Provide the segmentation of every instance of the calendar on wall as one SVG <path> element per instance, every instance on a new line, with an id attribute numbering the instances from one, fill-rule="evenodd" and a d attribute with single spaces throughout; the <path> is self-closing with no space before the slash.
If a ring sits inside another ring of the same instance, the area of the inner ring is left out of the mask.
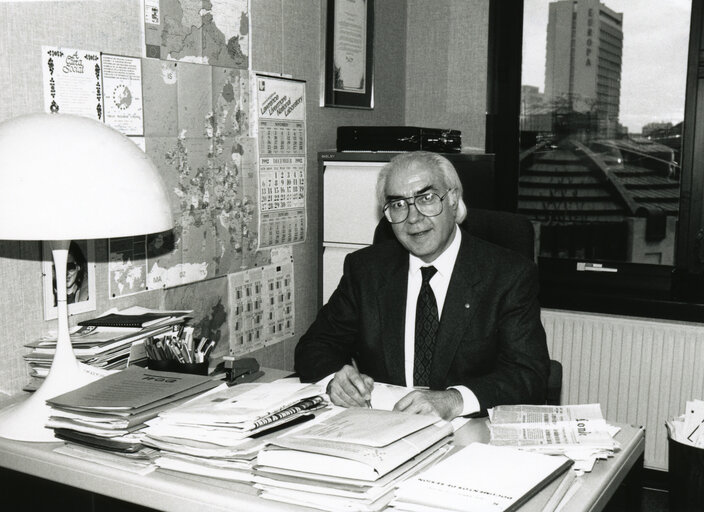
<path id="1" fill-rule="evenodd" d="M 303 242 L 306 237 L 306 163 L 305 82 L 257 74 L 254 79 L 252 96 L 257 98 L 255 109 L 258 144 L 259 222 L 259 248 L 264 248 Z"/>

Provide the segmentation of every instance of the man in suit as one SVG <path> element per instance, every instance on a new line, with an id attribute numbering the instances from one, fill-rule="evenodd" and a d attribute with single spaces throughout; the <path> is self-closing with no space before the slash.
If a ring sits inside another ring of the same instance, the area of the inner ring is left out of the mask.
<path id="1" fill-rule="evenodd" d="M 376 194 L 397 239 L 373 245 L 347 255 L 339 285 L 295 349 L 295 369 L 304 381 L 314 381 L 333 376 L 326 387 L 333 403 L 344 406 L 364 406 L 376 381 L 419 388 L 399 400 L 394 409 L 417 413 L 433 413 L 447 419 L 470 414 L 486 414 L 486 409 L 502 404 L 525 403 L 544 403 L 550 361 L 540 315 L 536 264 L 521 255 L 471 236 L 458 226 L 468 213 L 462 197 L 462 186 L 454 167 L 447 159 L 436 153 L 416 152 L 395 156 L 380 172 Z"/>

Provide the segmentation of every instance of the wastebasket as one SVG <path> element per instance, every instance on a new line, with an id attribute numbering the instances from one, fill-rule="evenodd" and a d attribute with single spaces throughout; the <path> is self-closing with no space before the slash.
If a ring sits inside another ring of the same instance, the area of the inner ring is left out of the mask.
<path id="1" fill-rule="evenodd" d="M 694 511 L 701 512 L 704 508 L 704 449 L 691 446 L 674 440 L 668 436 L 668 454 L 669 458 L 668 467 L 669 499 L 670 512 L 685 512 Z"/>

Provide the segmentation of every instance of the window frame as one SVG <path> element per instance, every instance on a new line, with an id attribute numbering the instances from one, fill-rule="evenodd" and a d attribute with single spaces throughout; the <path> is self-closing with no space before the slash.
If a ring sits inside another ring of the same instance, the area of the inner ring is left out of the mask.
<path id="1" fill-rule="evenodd" d="M 704 172 L 695 169 L 704 165 L 704 10 L 701 2 L 692 0 L 686 80 L 680 191 L 680 204 L 674 266 L 613 262 L 618 269 L 617 273 L 578 272 L 572 258 L 553 261 L 543 260 L 539 263 L 542 307 L 600 313 L 690 321 L 703 321 L 704 313 Z M 520 133 L 518 120 L 520 114 L 523 23 L 524 0 L 513 1 L 490 0 L 487 81 L 486 152 L 496 154 L 495 190 L 502 191 L 496 209 L 515 212 L 517 208 Z"/>

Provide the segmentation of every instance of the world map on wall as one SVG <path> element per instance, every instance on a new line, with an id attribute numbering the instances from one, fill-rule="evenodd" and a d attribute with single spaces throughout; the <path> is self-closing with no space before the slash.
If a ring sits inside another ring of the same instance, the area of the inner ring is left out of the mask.
<path id="1" fill-rule="evenodd" d="M 146 22 L 145 39 L 147 50 L 147 56 L 162 59 L 206 63 L 212 65 L 242 68 L 248 68 L 249 50 L 249 18 L 247 0 L 162 0 L 159 4 L 160 11 L 154 17 L 153 23 Z"/>

